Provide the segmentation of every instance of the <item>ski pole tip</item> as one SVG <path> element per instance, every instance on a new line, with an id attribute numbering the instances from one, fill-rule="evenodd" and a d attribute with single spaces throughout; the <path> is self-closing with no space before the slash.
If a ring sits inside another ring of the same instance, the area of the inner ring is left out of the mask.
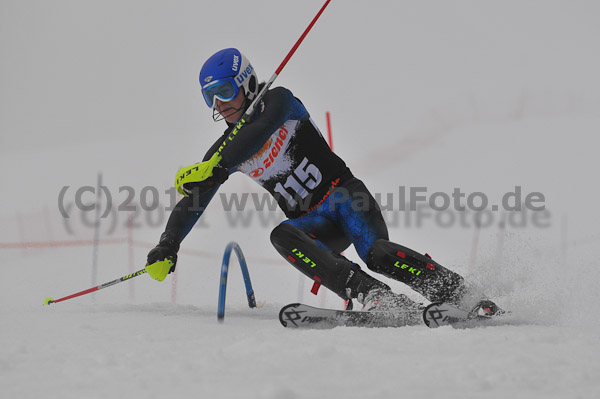
<path id="1" fill-rule="evenodd" d="M 53 303 L 54 303 L 54 299 L 50 297 L 49 297 L 44 300 L 44 305 L 49 305 Z"/>

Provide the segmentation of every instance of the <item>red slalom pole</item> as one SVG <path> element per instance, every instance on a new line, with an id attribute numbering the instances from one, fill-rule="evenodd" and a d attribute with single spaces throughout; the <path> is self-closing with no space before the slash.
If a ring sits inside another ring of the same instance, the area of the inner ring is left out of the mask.
<path id="1" fill-rule="evenodd" d="M 292 48 L 283 61 L 275 72 L 275 75 L 278 75 L 282 70 L 295 52 L 306 36 L 312 28 L 316 22 L 330 2 L 332 0 L 327 0 L 320 10 L 314 18 L 298 40 Z"/>
<path id="2" fill-rule="evenodd" d="M 328 134 L 328 138 L 330 149 L 333 151 L 332 131 L 331 127 L 331 123 L 330 112 L 327 111 L 326 114 L 326 119 Z"/>
<path id="3" fill-rule="evenodd" d="M 109 282 L 85 290 L 65 297 L 54 300 L 53 298 L 46 298 L 44 302 L 45 305 L 49 305 L 53 303 L 57 303 L 93 292 L 103 289 L 116 284 L 130 279 L 146 273 L 147 270 L 143 269 L 131 274 L 130 274 Z"/>
<path id="4" fill-rule="evenodd" d="M 241 122 L 247 121 L 253 113 L 255 107 L 260 101 L 266 92 L 283 69 L 291 58 L 314 25 L 330 2 L 332 0 L 327 0 L 313 19 L 300 37 L 286 56 L 275 72 L 267 82 L 262 90 L 252 102 L 244 115 L 241 120 Z"/>
<path id="5" fill-rule="evenodd" d="M 262 90 L 258 94 L 254 100 L 253 100 L 244 114 L 230 133 L 224 143 L 215 154 L 220 154 L 226 143 L 234 139 L 246 123 L 250 119 L 254 112 L 254 110 L 275 80 L 297 49 L 323 12 L 331 0 L 327 0 L 320 10 L 294 45 L 270 79 L 266 83 Z"/>

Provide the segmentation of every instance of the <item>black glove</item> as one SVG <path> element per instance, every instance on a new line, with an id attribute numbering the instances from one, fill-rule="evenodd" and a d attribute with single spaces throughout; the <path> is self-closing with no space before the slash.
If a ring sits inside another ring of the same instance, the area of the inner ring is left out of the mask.
<path id="1" fill-rule="evenodd" d="M 224 183 L 228 178 L 229 176 L 229 171 L 227 167 L 226 168 L 223 164 L 219 164 L 214 168 L 213 169 L 213 176 L 211 177 L 214 181 L 215 183 L 220 184 Z"/>
<path id="2" fill-rule="evenodd" d="M 161 235 L 161 238 L 158 245 L 149 252 L 147 256 L 147 265 L 152 265 L 158 262 L 164 261 L 165 259 L 169 259 L 173 263 L 170 269 L 167 274 L 175 271 L 176 264 L 177 260 L 177 253 L 180 246 L 178 241 L 169 233 L 166 232 Z"/>

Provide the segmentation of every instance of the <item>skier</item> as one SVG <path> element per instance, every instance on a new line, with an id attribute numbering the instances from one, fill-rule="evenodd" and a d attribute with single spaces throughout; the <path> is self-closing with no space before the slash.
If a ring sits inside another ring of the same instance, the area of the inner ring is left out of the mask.
<path id="1" fill-rule="evenodd" d="M 362 181 L 355 177 L 342 159 L 332 152 L 303 104 L 287 88 L 279 87 L 268 90 L 245 125 L 238 131 L 236 125 L 264 85 L 259 83 L 255 70 L 245 56 L 235 48 L 228 48 L 215 53 L 202 66 L 199 78 L 204 99 L 213 112 L 214 121 L 225 120 L 228 127 L 209 149 L 202 162 L 180 170 L 177 177 L 177 190 L 184 195 L 173 210 L 158 245 L 148 253 L 146 270 L 154 279 L 161 281 L 174 270 L 180 245 L 219 188 L 233 172 L 242 172 L 273 195 L 288 219 L 273 229 L 270 238 L 275 248 L 287 261 L 316 283 L 324 286 L 345 300 L 356 299 L 366 309 L 402 309 L 419 317 L 421 306 L 405 296 L 393 293 L 387 285 L 366 273 L 355 263 L 342 256 L 341 252 L 353 244 L 358 254 L 370 270 L 407 284 L 431 301 L 448 302 L 493 314 L 496 310 L 495 305 L 478 294 L 470 292 L 463 278 L 429 258 L 389 240 L 387 228 L 378 205 Z"/>

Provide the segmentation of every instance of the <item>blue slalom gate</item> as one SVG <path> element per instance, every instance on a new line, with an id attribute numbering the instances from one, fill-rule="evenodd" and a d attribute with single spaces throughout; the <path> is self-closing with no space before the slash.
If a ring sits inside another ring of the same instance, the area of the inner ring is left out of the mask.
<path id="1" fill-rule="evenodd" d="M 232 250 L 236 253 L 241 269 L 245 285 L 249 308 L 256 308 L 256 302 L 245 258 L 241 249 L 237 242 L 232 241 L 226 246 L 223 258 L 221 271 L 219 293 L 217 318 L 221 323 L 224 319 L 225 311 L 226 291 L 228 272 Z"/>

